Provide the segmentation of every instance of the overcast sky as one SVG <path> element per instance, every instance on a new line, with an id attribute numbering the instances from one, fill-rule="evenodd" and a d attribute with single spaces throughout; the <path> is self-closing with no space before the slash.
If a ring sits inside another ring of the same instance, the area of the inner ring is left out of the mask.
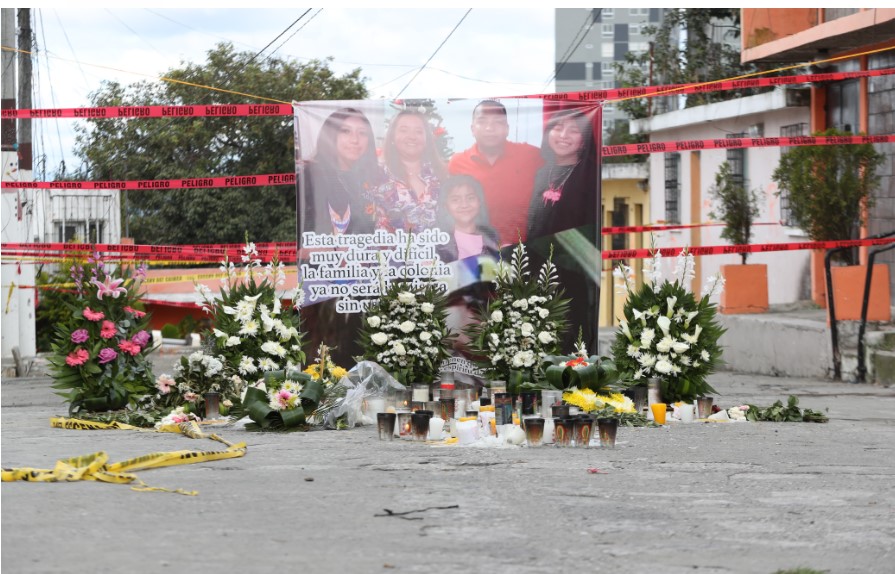
<path id="1" fill-rule="evenodd" d="M 238 50 L 258 52 L 305 12 L 306 8 L 214 9 L 180 9 L 168 7 L 125 8 L 121 4 L 86 8 L 79 4 L 79 8 L 33 7 L 31 16 L 39 53 L 34 65 L 37 94 L 34 107 L 76 107 L 89 105 L 88 95 L 105 79 L 126 83 L 155 78 L 184 61 L 204 63 L 206 52 L 221 41 L 231 41 Z M 467 8 L 387 8 L 326 7 L 320 13 L 316 7 L 263 53 L 302 60 L 332 57 L 331 67 L 339 74 L 360 67 L 372 98 L 395 98 L 463 17 Z M 480 97 L 549 92 L 553 90 L 554 44 L 554 7 L 509 9 L 474 8 L 427 66 L 404 91 L 402 97 Z M 48 178 L 64 155 L 70 164 L 73 160 L 70 151 L 73 141 L 71 127 L 76 120 L 37 120 L 34 127 L 35 145 L 45 147 Z M 35 179 L 41 179 L 40 168 L 35 164 Z"/>

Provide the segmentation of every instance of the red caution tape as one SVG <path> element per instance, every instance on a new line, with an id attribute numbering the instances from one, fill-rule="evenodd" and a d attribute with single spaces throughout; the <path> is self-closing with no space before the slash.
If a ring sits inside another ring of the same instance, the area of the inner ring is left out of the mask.
<path id="1" fill-rule="evenodd" d="M 881 76 L 895 74 L 895 67 L 886 69 L 787 76 L 752 78 L 703 83 L 677 84 L 653 86 L 621 88 L 606 90 L 596 90 L 502 97 L 501 99 L 528 98 L 550 100 L 577 101 L 614 100 L 664 94 L 673 95 L 699 93 L 809 83 L 839 81 L 854 78 Z"/>
<path id="2" fill-rule="evenodd" d="M 2 119 L 21 118 L 41 119 L 64 118 L 98 119 L 188 117 L 229 117 L 252 116 L 291 116 L 294 112 L 291 104 L 225 104 L 227 105 L 137 106 L 74 108 L 20 109 L 2 109 Z"/>
<path id="3" fill-rule="evenodd" d="M 120 189 L 137 190 L 156 190 L 210 188 L 245 187 L 288 185 L 294 185 L 296 181 L 295 173 L 275 174 L 176 179 L 166 180 L 92 181 L 61 181 L 45 182 L 41 181 L 23 182 L 2 182 L 2 188 L 28 188 L 72 190 Z"/>
<path id="4" fill-rule="evenodd" d="M 895 243 L 895 238 L 885 238 L 788 243 L 712 246 L 699 246 L 687 248 L 688 252 L 696 256 L 727 254 L 756 253 L 813 249 L 830 249 L 844 247 L 875 246 Z M 609 260 L 635 258 L 647 258 L 653 256 L 650 249 L 635 249 L 633 250 L 606 250 L 602 252 L 602 259 Z M 658 250 L 663 257 L 673 257 L 678 255 L 683 251 L 684 247 L 674 247 L 670 248 L 662 248 Z"/>
<path id="5" fill-rule="evenodd" d="M 603 157 L 711 149 L 725 149 L 759 147 L 796 146 L 870 144 L 895 142 L 895 135 L 874 135 L 872 136 L 807 136 L 785 137 L 737 138 L 722 138 L 706 140 L 690 140 L 603 146 L 602 151 Z"/>

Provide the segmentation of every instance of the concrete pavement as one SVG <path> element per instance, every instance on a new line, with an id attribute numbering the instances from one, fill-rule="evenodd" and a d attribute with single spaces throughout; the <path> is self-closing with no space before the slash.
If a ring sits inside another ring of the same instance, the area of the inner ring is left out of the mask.
<path id="1" fill-rule="evenodd" d="M 747 402 L 764 405 L 797 393 L 803 407 L 828 411 L 830 423 L 677 424 L 655 429 L 619 429 L 617 449 L 441 448 L 400 441 L 379 443 L 373 428 L 269 435 L 222 428 L 225 439 L 248 442 L 248 454 L 243 458 L 140 472 L 149 485 L 200 491 L 197 497 L 131 491 L 128 486 L 87 482 L 58 484 L 6 483 L 2 485 L 2 567 L 5 572 L 269 572 L 411 572 L 452 571 L 512 573 L 592 571 L 645 573 L 726 572 L 770 574 L 778 569 L 802 566 L 838 573 L 891 572 L 895 559 L 895 388 L 728 373 L 713 376 L 717 403 L 730 406 Z M 2 466 L 51 468 L 57 459 L 104 450 L 115 461 L 155 451 L 218 448 L 219 444 L 166 434 L 50 429 L 48 418 L 66 413 L 61 399 L 52 395 L 47 377 L 2 380 Z M 155 372 L 169 371 L 177 354 L 157 355 Z M 375 515 L 455 505 L 460 508 L 420 512 L 401 518 Z"/>

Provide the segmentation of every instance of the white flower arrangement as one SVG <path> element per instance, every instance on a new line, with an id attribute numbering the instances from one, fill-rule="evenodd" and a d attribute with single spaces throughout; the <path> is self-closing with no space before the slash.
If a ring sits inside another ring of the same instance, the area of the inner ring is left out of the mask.
<path id="1" fill-rule="evenodd" d="M 495 298 L 479 313 L 479 321 L 468 328 L 473 352 L 480 357 L 479 364 L 494 379 L 513 380 L 512 371 L 520 372 L 521 379 L 533 382 L 542 380 L 542 363 L 546 356 L 558 354 L 558 343 L 566 326 L 567 299 L 562 299 L 562 290 L 558 284 L 551 256 L 538 272 L 537 280 L 532 280 L 528 268 L 528 258 L 521 242 L 514 250 L 510 266 L 500 265 L 497 270 Z"/>
<path id="2" fill-rule="evenodd" d="M 277 294 L 277 287 L 286 280 L 283 264 L 275 259 L 263 267 L 254 244 L 247 241 L 241 256 L 243 267 L 241 274 L 232 263 L 226 260 L 221 265 L 222 271 L 226 273 L 219 298 L 215 298 L 208 289 L 197 286 L 203 308 L 212 315 L 215 325 L 211 332 L 212 346 L 223 358 L 229 370 L 254 383 L 265 372 L 283 369 L 299 368 L 305 357 L 301 350 L 302 337 L 299 331 L 299 308 L 304 295 L 300 287 L 288 294 Z M 283 297 L 293 300 L 291 307 L 283 304 Z"/>
<path id="3" fill-rule="evenodd" d="M 388 286 L 380 299 L 365 311 L 360 339 L 364 349 L 364 358 L 378 363 L 403 384 L 422 382 L 432 382 L 437 375 L 441 363 L 447 356 L 447 350 L 453 337 L 447 328 L 445 301 L 443 290 L 434 284 L 425 283 L 415 286 L 405 282 L 393 282 Z"/>
<path id="4" fill-rule="evenodd" d="M 716 369 L 723 353 L 717 341 L 724 331 L 717 322 L 717 310 L 710 298 L 723 287 L 724 279 L 720 275 L 710 277 L 699 301 L 685 287 L 694 277 L 695 261 L 685 249 L 678 255 L 671 281 L 663 279 L 660 251 L 655 250 L 649 268 L 645 273 L 649 280 L 639 290 L 635 288 L 632 269 L 620 264 L 613 273 L 620 292 L 628 297 L 612 349 L 616 365 L 622 378 L 633 384 L 644 382 L 650 378 L 658 378 L 662 384 L 663 401 L 687 400 L 713 392 L 705 378 Z"/>

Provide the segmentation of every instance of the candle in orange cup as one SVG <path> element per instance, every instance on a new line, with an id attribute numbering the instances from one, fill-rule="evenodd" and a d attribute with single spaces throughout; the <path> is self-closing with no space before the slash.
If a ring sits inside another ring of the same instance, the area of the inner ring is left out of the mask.
<path id="1" fill-rule="evenodd" d="M 657 424 L 664 425 L 666 421 L 666 415 L 667 405 L 663 403 L 654 403 L 650 405 L 652 411 L 654 419 Z"/>

